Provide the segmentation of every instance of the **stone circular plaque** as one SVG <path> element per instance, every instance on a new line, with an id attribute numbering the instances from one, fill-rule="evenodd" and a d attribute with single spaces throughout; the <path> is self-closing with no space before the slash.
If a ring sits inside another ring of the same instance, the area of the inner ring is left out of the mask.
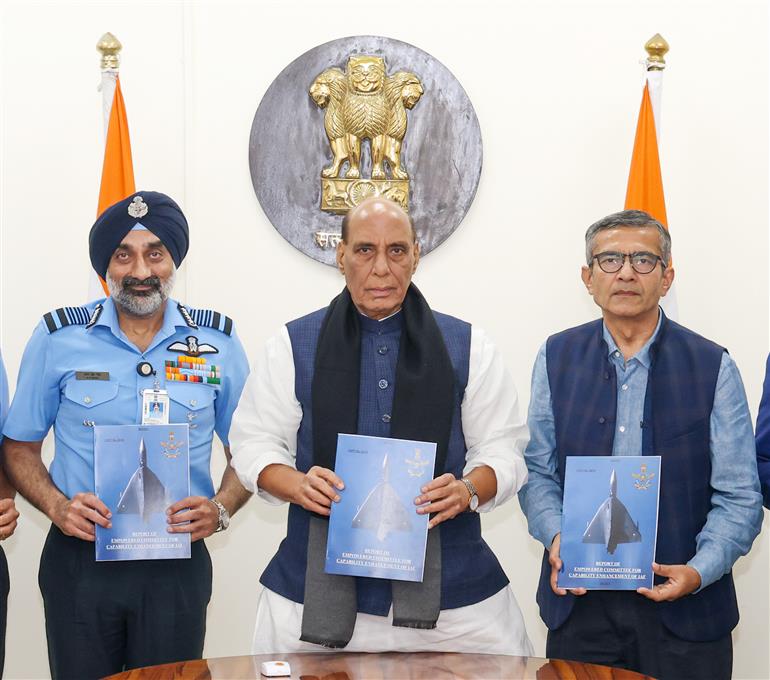
<path id="1" fill-rule="evenodd" d="M 256 196 L 270 221 L 283 237 L 301 252 L 325 264 L 334 265 L 343 214 L 366 197 L 381 194 L 402 204 L 413 217 L 423 255 L 429 253 L 447 239 L 462 221 L 474 198 L 482 168 L 482 144 L 479 123 L 467 94 L 451 72 L 431 55 L 410 44 L 380 36 L 353 36 L 332 41 L 311 49 L 289 64 L 272 82 L 259 105 L 252 124 L 249 147 L 249 163 Z"/>

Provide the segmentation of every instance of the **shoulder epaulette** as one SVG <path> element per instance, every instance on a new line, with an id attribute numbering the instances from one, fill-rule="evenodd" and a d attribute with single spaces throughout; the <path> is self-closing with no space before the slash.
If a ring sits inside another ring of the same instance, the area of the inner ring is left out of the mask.
<path id="1" fill-rule="evenodd" d="M 82 325 L 89 329 L 98 319 L 104 307 L 99 303 L 93 310 L 89 310 L 86 306 L 74 307 L 62 307 L 47 313 L 43 316 L 43 320 L 50 334 L 65 327 L 73 325 Z"/>
<path id="2" fill-rule="evenodd" d="M 189 326 L 193 328 L 200 326 L 211 328 L 224 333 L 229 336 L 232 335 L 233 327 L 233 320 L 229 317 L 214 310 L 200 309 L 193 309 L 187 308 L 180 304 L 178 309 Z"/>

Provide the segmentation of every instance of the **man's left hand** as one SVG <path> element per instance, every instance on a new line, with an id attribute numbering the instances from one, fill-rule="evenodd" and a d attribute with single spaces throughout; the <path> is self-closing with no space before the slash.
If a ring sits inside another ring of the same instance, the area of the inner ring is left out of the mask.
<path id="1" fill-rule="evenodd" d="M 444 521 L 450 519 L 463 512 L 469 505 L 470 497 L 467 487 L 462 481 L 458 480 L 450 473 L 444 473 L 421 488 L 421 495 L 414 499 L 415 505 L 422 506 L 417 508 L 417 514 L 423 514 L 436 513 L 434 517 L 429 521 L 428 528 L 432 528 Z"/>
<path id="2" fill-rule="evenodd" d="M 672 601 L 692 593 L 701 586 L 701 578 L 697 570 L 687 565 L 664 565 L 653 563 L 653 572 L 657 575 L 667 578 L 664 583 L 656 585 L 651 589 L 645 588 L 638 588 L 637 592 L 654 601 Z"/>
<path id="3" fill-rule="evenodd" d="M 219 519 L 218 507 L 207 498 L 199 496 L 192 496 L 183 499 L 172 505 L 167 510 L 168 533 L 192 533 L 191 539 L 193 542 L 210 536 L 216 531 Z"/>

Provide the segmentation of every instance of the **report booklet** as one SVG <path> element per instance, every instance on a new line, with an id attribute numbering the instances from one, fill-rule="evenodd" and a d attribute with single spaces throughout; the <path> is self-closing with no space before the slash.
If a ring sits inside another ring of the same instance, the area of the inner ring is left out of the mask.
<path id="1" fill-rule="evenodd" d="M 344 434 L 338 434 L 335 471 L 346 486 L 339 493 L 341 500 L 332 504 L 328 534 L 325 569 L 327 573 L 422 582 L 429 516 L 417 514 L 414 502 L 424 484 L 433 479 L 436 450 L 436 443 Z"/>
<path id="2" fill-rule="evenodd" d="M 166 509 L 172 504 L 190 495 L 189 454 L 189 426 L 185 424 L 158 425 L 94 426 L 94 441 L 95 493 L 112 512 L 112 526 L 109 530 L 96 524 L 96 561 L 190 558 L 190 533 L 168 534 Z"/>
<path id="3" fill-rule="evenodd" d="M 569 456 L 566 462 L 560 554 L 564 567 L 558 576 L 558 587 L 615 590 L 630 590 L 653 586 L 652 563 L 654 559 L 657 532 L 660 479 L 660 456 Z"/>

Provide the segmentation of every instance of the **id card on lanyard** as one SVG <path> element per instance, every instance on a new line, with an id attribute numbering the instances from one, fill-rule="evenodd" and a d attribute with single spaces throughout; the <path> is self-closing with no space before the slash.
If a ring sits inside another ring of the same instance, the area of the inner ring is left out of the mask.
<path id="1" fill-rule="evenodd" d="M 168 390 L 157 389 L 146 389 L 142 391 L 142 425 L 164 425 L 169 424 L 169 412 L 170 404 Z"/>

